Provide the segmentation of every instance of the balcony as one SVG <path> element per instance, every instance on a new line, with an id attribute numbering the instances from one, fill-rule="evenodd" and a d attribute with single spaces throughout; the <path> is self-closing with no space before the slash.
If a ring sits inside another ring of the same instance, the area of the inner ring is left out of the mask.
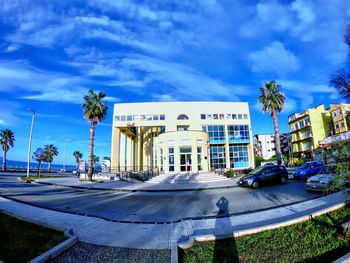
<path id="1" fill-rule="evenodd" d="M 308 136 L 302 136 L 295 138 L 293 138 L 292 143 L 296 143 L 306 140 L 312 139 L 312 136 L 310 135 L 306 135 Z"/>
<path id="2" fill-rule="evenodd" d="M 290 123 L 294 121 L 303 117 L 307 116 L 309 114 L 306 112 L 302 112 L 304 113 L 295 113 L 291 115 L 288 116 L 288 122 Z"/>
<path id="3" fill-rule="evenodd" d="M 326 146 L 329 146 L 338 143 L 348 141 L 350 140 L 350 131 L 348 131 L 346 132 L 332 136 L 327 137 L 324 139 L 322 144 Z"/>

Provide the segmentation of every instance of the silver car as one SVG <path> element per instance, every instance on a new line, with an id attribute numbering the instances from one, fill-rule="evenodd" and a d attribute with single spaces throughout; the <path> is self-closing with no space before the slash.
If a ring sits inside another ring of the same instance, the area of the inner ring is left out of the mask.
<path id="1" fill-rule="evenodd" d="M 307 179 L 306 186 L 307 190 L 312 191 L 322 191 L 322 192 L 328 189 L 331 184 L 335 179 L 337 175 L 336 170 L 336 166 L 334 165 L 326 165 L 320 170 L 318 174 L 311 177 Z"/>

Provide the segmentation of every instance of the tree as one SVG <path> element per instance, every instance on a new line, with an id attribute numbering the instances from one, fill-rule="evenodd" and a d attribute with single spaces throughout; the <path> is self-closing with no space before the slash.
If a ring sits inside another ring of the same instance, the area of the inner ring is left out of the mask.
<path id="1" fill-rule="evenodd" d="M 110 161 L 112 159 L 110 157 L 106 156 L 105 157 L 104 155 L 103 160 L 107 160 Z"/>
<path id="2" fill-rule="evenodd" d="M 77 150 L 73 152 L 73 157 L 75 158 L 77 170 L 79 168 L 79 164 L 80 160 L 83 156 L 83 155 L 79 150 L 78 152 Z"/>
<path id="3" fill-rule="evenodd" d="M 95 155 L 94 154 L 92 160 L 93 158 L 93 164 L 95 167 L 95 164 L 99 162 L 99 157 Z"/>
<path id="4" fill-rule="evenodd" d="M 334 87 L 341 96 L 349 102 L 350 102 L 350 71 L 345 69 L 346 68 L 343 68 L 339 70 L 334 74 L 333 74 L 330 81 L 330 85 Z"/>
<path id="5" fill-rule="evenodd" d="M 349 57 L 350 59 L 350 53 L 349 53 L 347 65 L 339 70 L 331 76 L 330 85 L 333 86 L 340 95 L 349 102 L 350 102 L 350 62 Z M 345 35 L 344 38 L 345 43 L 348 45 L 350 52 L 350 24 L 349 24 Z"/>
<path id="6" fill-rule="evenodd" d="M 349 183 L 350 181 L 350 142 L 343 142 L 345 143 L 340 143 L 333 146 L 327 151 L 327 159 L 329 159 L 335 163 L 336 167 L 337 175 L 335 179 L 330 186 L 328 190 L 334 191 L 339 189 L 344 188 L 345 183 Z"/>
<path id="7" fill-rule="evenodd" d="M 48 164 L 48 171 L 51 172 L 51 164 L 53 161 L 54 156 L 57 156 L 58 154 L 58 148 L 52 144 L 49 144 L 44 146 L 44 159 Z"/>
<path id="8" fill-rule="evenodd" d="M 281 152 L 280 139 L 278 121 L 277 117 L 277 113 L 282 111 L 284 106 L 285 100 L 285 95 L 280 92 L 281 85 L 277 84 L 274 80 L 269 82 L 265 82 L 263 87 L 260 88 L 260 95 L 258 101 L 263 105 L 262 110 L 263 114 L 268 111 L 273 120 L 275 139 L 275 146 L 279 165 L 281 162 Z"/>
<path id="9" fill-rule="evenodd" d="M 101 100 L 107 96 L 104 92 L 95 93 L 93 90 L 89 90 L 89 94 L 84 96 L 84 104 L 82 105 L 84 118 L 91 122 L 90 127 L 89 147 L 88 166 L 88 177 L 89 181 L 92 181 L 93 169 L 94 171 L 93 162 L 94 140 L 95 135 L 95 131 L 96 125 L 100 122 L 106 117 L 108 107 Z"/>
<path id="10" fill-rule="evenodd" d="M 37 176 L 40 177 L 41 169 L 41 164 L 43 160 L 44 162 L 45 157 L 45 153 L 44 149 L 40 148 L 37 148 L 35 152 L 33 154 L 32 159 L 38 162 L 38 165 Z"/>
<path id="11" fill-rule="evenodd" d="M 2 167 L 3 171 L 6 171 L 6 157 L 7 153 L 9 150 L 9 148 L 14 146 L 15 137 L 13 132 L 11 130 L 7 129 L 4 129 L 0 131 L 0 142 L 2 147 L 3 153 L 3 162 Z"/>

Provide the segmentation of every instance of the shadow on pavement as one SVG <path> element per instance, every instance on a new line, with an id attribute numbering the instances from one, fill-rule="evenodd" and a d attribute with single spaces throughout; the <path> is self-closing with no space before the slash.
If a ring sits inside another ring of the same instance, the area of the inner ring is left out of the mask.
<path id="1" fill-rule="evenodd" d="M 219 239 L 215 240 L 213 257 L 212 262 L 216 263 L 233 262 L 239 262 L 238 252 L 234 236 L 231 238 L 223 239 Z M 216 205 L 218 208 L 218 212 L 215 225 L 214 233 L 220 234 L 221 229 L 226 228 L 224 229 L 231 228 L 231 223 L 229 215 L 229 201 L 225 197 L 221 197 L 217 202 Z"/>

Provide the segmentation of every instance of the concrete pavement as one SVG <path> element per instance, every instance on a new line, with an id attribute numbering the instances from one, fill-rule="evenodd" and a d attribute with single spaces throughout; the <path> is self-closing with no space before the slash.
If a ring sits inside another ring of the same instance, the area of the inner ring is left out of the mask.
<path id="1" fill-rule="evenodd" d="M 77 215 L 35 207 L 10 200 L 0 197 L 0 211 L 11 214 L 36 223 L 57 229 L 67 229 L 71 228 L 81 241 L 96 244 L 121 247 L 152 249 L 170 249 L 179 242 L 184 242 L 188 240 L 190 236 L 226 236 L 234 234 L 236 236 L 249 232 L 253 233 L 264 229 L 268 229 L 291 223 L 308 219 L 310 214 L 318 213 L 321 211 L 337 208 L 345 204 L 349 197 L 340 192 L 334 194 L 292 205 L 251 213 L 239 215 L 226 216 L 225 205 L 225 200 L 218 201 L 219 213 L 216 218 L 194 220 L 190 219 L 181 221 L 176 223 L 162 224 L 149 224 L 123 223 L 113 222 L 99 218 Z"/>

